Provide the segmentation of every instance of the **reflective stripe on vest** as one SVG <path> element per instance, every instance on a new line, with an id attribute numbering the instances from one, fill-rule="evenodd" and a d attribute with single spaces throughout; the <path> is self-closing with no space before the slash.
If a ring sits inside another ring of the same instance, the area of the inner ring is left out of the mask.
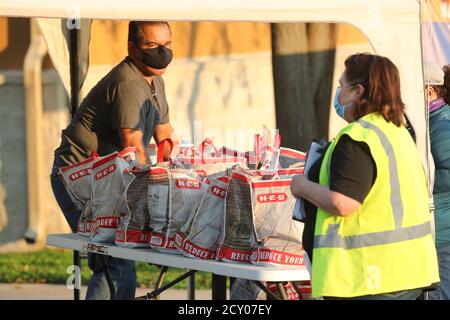
<path id="1" fill-rule="evenodd" d="M 431 233 L 431 228 L 430 221 L 422 224 L 414 226 L 387 231 L 358 235 L 342 237 L 337 233 L 339 226 L 338 224 L 329 225 L 328 232 L 326 235 L 314 236 L 314 248 L 335 248 L 352 249 L 373 246 L 386 244 L 409 240 L 423 237 Z"/>
<path id="2" fill-rule="evenodd" d="M 373 130 L 377 135 L 388 158 L 390 174 L 390 201 L 394 216 L 395 225 L 395 229 L 393 230 L 343 237 L 338 234 L 339 224 L 328 225 L 328 232 L 324 235 L 314 235 L 314 248 L 335 248 L 352 249 L 379 245 L 415 239 L 423 237 L 431 233 L 431 225 L 429 221 L 425 223 L 404 228 L 401 226 L 403 217 L 403 206 L 401 198 L 399 177 L 396 158 L 391 144 L 385 134 L 376 126 L 366 121 L 360 119 L 356 121 L 364 128 Z"/>

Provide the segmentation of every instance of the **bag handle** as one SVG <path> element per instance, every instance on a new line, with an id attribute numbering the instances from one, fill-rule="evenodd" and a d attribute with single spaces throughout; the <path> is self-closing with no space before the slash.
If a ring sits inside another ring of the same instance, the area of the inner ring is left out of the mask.
<path id="1" fill-rule="evenodd" d="M 157 146 L 158 151 L 157 154 L 157 162 L 163 162 L 164 160 L 164 156 L 165 144 L 166 142 L 169 143 L 170 149 L 170 153 L 172 152 L 174 145 L 173 141 L 169 138 L 166 138 L 158 143 Z"/>
<path id="2" fill-rule="evenodd" d="M 211 139 L 207 138 L 201 142 L 199 150 L 201 155 L 202 159 L 204 158 L 204 153 L 206 146 L 211 146 L 214 150 L 217 155 L 218 151 L 214 144 L 213 143 Z"/>

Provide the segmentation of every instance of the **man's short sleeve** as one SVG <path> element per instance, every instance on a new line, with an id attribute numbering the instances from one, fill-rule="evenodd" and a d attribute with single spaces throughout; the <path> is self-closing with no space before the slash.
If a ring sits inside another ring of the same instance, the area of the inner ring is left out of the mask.
<path id="1" fill-rule="evenodd" d="M 125 81 L 120 83 L 113 89 L 111 102 L 112 116 L 112 128 L 115 129 L 123 128 L 138 129 L 145 133 L 145 120 L 143 113 L 147 98 L 143 92 L 139 82 L 137 81 Z"/>

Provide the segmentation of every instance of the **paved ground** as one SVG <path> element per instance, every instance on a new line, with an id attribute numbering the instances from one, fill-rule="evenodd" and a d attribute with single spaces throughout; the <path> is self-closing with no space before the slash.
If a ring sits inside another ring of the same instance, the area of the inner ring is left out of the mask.
<path id="1" fill-rule="evenodd" d="M 38 284 L 0 284 L 0 300 L 69 300 L 73 299 L 73 291 L 62 285 Z M 161 300 L 182 300 L 187 299 L 187 290 L 179 290 L 171 289 L 161 294 Z M 211 290 L 196 290 L 196 299 L 211 300 Z M 137 288 L 137 296 L 141 296 L 150 291 L 149 289 L 143 288 Z M 81 296 L 83 300 L 86 293 L 86 287 L 82 287 L 81 292 Z"/>

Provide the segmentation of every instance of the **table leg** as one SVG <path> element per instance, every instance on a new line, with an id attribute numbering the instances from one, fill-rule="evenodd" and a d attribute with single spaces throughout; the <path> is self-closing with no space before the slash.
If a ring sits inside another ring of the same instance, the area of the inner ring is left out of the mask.
<path id="1" fill-rule="evenodd" d="M 259 281 L 253 281 L 265 294 L 266 292 L 267 300 L 279 300 L 281 299 L 276 296 L 269 290 L 267 288 L 264 284 Z"/>
<path id="2" fill-rule="evenodd" d="M 282 300 L 288 300 L 288 297 L 285 289 L 282 282 L 277 282 L 277 286 L 282 298 Z"/>
<path id="3" fill-rule="evenodd" d="M 189 277 L 188 284 L 188 300 L 195 300 L 195 274 L 193 274 L 193 275 Z"/>
<path id="4" fill-rule="evenodd" d="M 227 298 L 227 287 L 226 285 L 227 281 L 227 277 L 214 274 L 212 274 L 212 300 L 226 300 Z"/>
<path id="5" fill-rule="evenodd" d="M 137 297 L 136 300 L 150 300 L 155 299 L 155 297 L 159 295 L 163 292 L 180 282 L 191 276 L 197 272 L 196 270 L 190 270 L 181 276 L 167 284 L 153 291 L 146 294 L 145 296 Z"/>
<path id="6" fill-rule="evenodd" d="M 75 274 L 76 277 L 79 276 L 81 277 L 81 271 L 80 252 L 75 250 L 73 252 L 73 262 L 74 266 L 76 266 L 80 272 L 80 274 L 77 274 L 77 270 Z M 75 279 L 74 294 L 74 300 L 80 300 L 80 289 L 76 284 L 78 283 L 77 279 Z"/>
<path id="7" fill-rule="evenodd" d="M 161 267 L 161 271 L 156 284 L 155 289 L 155 290 L 159 290 L 161 287 L 165 277 L 168 271 L 168 267 L 166 266 L 158 266 Z M 160 300 L 160 296 L 159 294 L 155 296 L 155 300 Z"/>

